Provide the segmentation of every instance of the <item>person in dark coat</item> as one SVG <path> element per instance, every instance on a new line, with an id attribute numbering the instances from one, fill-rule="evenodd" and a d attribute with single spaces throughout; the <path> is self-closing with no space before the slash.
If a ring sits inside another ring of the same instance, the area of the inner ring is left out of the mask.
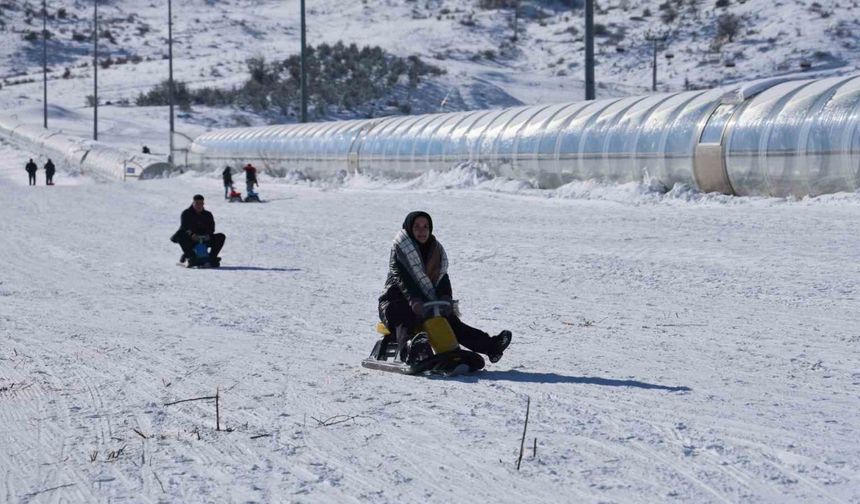
<path id="1" fill-rule="evenodd" d="M 225 193 L 225 199 L 229 199 L 229 193 L 233 186 L 232 174 L 230 166 L 226 166 L 222 173 L 224 187 Z"/>
<path id="2" fill-rule="evenodd" d="M 31 157 L 25 167 L 28 174 L 29 185 L 36 186 L 36 172 L 38 167 L 35 163 Z"/>
<path id="3" fill-rule="evenodd" d="M 52 179 L 55 173 L 56 168 L 51 159 L 49 158 L 44 166 L 44 168 L 46 175 L 46 185 L 54 185 Z"/>
<path id="4" fill-rule="evenodd" d="M 408 361 L 408 342 L 423 319 L 423 302 L 438 300 L 452 301 L 452 287 L 447 271 L 448 262 L 445 250 L 432 233 L 433 229 L 432 219 L 427 212 L 415 211 L 408 214 L 403 222 L 402 229 L 395 238 L 390 253 L 388 273 L 383 294 L 379 298 L 379 318 L 397 339 L 400 360 Z M 488 355 L 491 362 L 498 362 L 511 340 L 511 332 L 505 330 L 492 338 L 485 332 L 469 326 L 461 321 L 456 314 L 450 313 L 446 317 L 459 343 L 470 350 Z"/>
<path id="5" fill-rule="evenodd" d="M 220 260 L 218 255 L 224 244 L 226 238 L 223 233 L 215 233 L 215 222 L 212 213 L 204 209 L 204 197 L 198 194 L 193 197 L 193 202 L 191 206 L 183 211 L 181 215 L 181 224 L 179 229 L 173 236 L 171 240 L 179 244 L 183 252 L 179 262 L 183 263 L 189 259 L 189 265 L 193 265 L 195 256 L 194 247 L 201 239 L 208 237 L 209 255 L 210 265 L 217 266 Z"/>
<path id="6" fill-rule="evenodd" d="M 249 162 L 243 169 L 246 175 L 246 182 L 247 194 L 254 193 L 253 188 L 255 185 L 259 186 L 257 179 L 257 169 L 252 165 Z"/>

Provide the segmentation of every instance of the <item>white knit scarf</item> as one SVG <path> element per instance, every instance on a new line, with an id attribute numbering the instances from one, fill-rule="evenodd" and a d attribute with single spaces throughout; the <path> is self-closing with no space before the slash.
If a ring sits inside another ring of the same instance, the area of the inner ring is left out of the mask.
<path id="1" fill-rule="evenodd" d="M 427 299 L 432 300 L 437 300 L 435 286 L 426 273 L 423 260 L 419 251 L 416 247 L 413 241 L 405 230 L 402 228 L 394 239 L 397 257 L 401 262 L 407 266 L 411 275 L 417 282 Z M 436 245 L 439 249 L 441 260 L 439 276 L 437 282 L 443 278 L 447 272 L 448 262 L 446 253 L 444 248 L 437 240 Z"/>

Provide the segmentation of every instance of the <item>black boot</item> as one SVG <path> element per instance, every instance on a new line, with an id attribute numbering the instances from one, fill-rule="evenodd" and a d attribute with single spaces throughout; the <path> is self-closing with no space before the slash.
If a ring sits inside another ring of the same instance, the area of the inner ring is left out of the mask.
<path id="1" fill-rule="evenodd" d="M 186 257 L 187 267 L 190 268 L 200 266 L 201 262 L 193 251 L 190 255 L 186 255 Z"/>
<path id="2" fill-rule="evenodd" d="M 407 343 L 406 352 L 406 357 L 405 362 L 410 365 L 420 362 L 428 358 L 433 356 L 433 351 L 427 334 L 423 332 L 417 334 Z"/>
<path id="3" fill-rule="evenodd" d="M 499 361 L 503 355 L 504 350 L 510 345 L 512 338 L 512 333 L 508 330 L 503 330 L 497 335 L 491 338 L 495 347 L 488 355 L 490 362 L 495 363 Z"/>

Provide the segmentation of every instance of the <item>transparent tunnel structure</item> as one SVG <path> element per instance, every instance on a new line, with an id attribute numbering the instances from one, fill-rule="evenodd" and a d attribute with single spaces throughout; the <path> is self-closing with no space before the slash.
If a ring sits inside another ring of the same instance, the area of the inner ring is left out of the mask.
<path id="1" fill-rule="evenodd" d="M 209 170 L 252 163 L 277 176 L 293 171 L 315 178 L 347 173 L 362 173 L 401 177 L 417 176 L 430 170 L 444 171 L 462 162 L 473 162 L 492 174 L 533 182 L 536 187 L 551 188 L 576 180 L 594 179 L 619 182 L 655 180 L 670 188 L 680 182 L 708 192 L 743 195 L 804 196 L 860 189 L 860 75 L 813 80 L 772 79 L 724 88 L 505 109 L 219 130 L 200 135 L 191 146 L 188 159 L 192 169 Z"/>

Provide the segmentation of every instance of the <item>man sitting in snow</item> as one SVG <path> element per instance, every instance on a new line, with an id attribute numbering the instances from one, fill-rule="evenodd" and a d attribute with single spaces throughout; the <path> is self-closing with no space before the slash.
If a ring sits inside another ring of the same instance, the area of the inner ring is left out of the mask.
<path id="1" fill-rule="evenodd" d="M 193 197 L 193 204 L 182 212 L 180 229 L 174 234 L 171 240 L 180 245 L 183 251 L 180 261 L 182 263 L 188 262 L 189 267 L 196 266 L 206 262 L 215 267 L 219 266 L 220 262 L 218 255 L 224 244 L 226 236 L 222 233 L 215 233 L 215 222 L 212 213 L 204 209 L 204 197 L 198 194 Z M 200 260 L 195 253 L 195 244 L 206 243 L 210 249 L 208 259 Z"/>

